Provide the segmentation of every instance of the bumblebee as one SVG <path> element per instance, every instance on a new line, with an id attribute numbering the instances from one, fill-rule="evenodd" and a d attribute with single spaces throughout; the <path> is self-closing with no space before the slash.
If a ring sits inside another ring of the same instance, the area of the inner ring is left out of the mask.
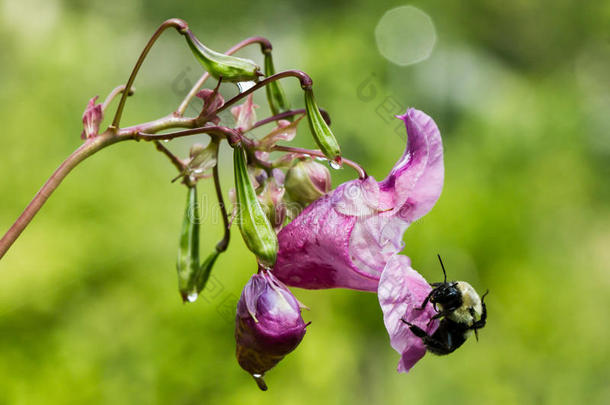
<path id="1" fill-rule="evenodd" d="M 440 255 L 438 255 L 445 281 L 431 284 L 433 289 L 417 310 L 423 310 L 430 302 L 437 313 L 430 320 L 440 319 L 439 325 L 436 331 L 431 335 L 419 327 L 403 319 L 404 323 L 408 325 L 412 333 L 421 338 L 427 350 L 437 355 L 443 355 L 450 354 L 462 345 L 470 335 L 473 330 L 478 341 L 478 330 L 485 326 L 487 318 L 487 312 L 484 300 L 488 290 L 481 298 L 469 283 L 462 281 L 455 281 L 447 282 L 446 272 Z"/>

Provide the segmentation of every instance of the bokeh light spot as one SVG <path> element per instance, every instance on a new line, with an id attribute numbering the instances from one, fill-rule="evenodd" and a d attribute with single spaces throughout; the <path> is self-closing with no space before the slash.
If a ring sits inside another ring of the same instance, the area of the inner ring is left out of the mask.
<path id="1" fill-rule="evenodd" d="M 375 35 L 378 49 L 381 54 L 392 63 L 402 66 L 414 64 L 426 60 L 431 54 L 436 41 L 436 31 L 432 20 L 428 14 L 413 6 L 402 6 L 388 10 L 381 18 L 375 28 Z"/>

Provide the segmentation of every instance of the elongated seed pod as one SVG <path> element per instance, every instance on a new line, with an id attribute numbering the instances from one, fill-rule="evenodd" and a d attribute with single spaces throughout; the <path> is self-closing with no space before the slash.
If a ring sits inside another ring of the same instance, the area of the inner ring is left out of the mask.
<path id="1" fill-rule="evenodd" d="M 197 295 L 204 289 L 206 285 L 216 260 L 221 253 L 215 249 L 213 252 L 209 254 L 205 261 L 200 266 L 198 273 L 196 277 L 195 284 Z"/>
<path id="2" fill-rule="evenodd" d="M 200 268 L 199 245 L 200 218 L 197 203 L 197 191 L 196 186 L 188 186 L 186 205 L 180 238 L 177 262 L 177 269 L 179 285 L 179 290 L 182 297 L 183 301 L 194 301 L 197 297 L 198 292 L 196 288 L 195 281 Z"/>
<path id="3" fill-rule="evenodd" d="M 275 80 L 265 87 L 268 101 L 270 108 L 273 114 L 276 115 L 284 112 L 290 110 L 290 105 L 279 80 Z M 268 77 L 274 75 L 275 71 L 271 51 L 267 49 L 264 56 L 264 64 L 265 76 Z M 288 120 L 292 121 L 294 117 L 287 117 Z"/>
<path id="4" fill-rule="evenodd" d="M 233 82 L 257 80 L 261 74 L 259 66 L 251 60 L 223 54 L 212 50 L 203 45 L 191 31 L 187 29 L 184 34 L 187 42 L 192 51 L 195 56 L 214 78 L 219 79 L 221 76 L 223 81 Z"/>
<path id="5" fill-rule="evenodd" d="M 309 88 L 304 90 L 305 96 L 305 103 L 308 121 L 313 136 L 316 143 L 320 149 L 328 159 L 339 164 L 341 163 L 341 153 L 339 145 L 334 136 L 330 128 L 324 119 L 315 101 L 314 95 L 312 90 Z"/>
<path id="6" fill-rule="evenodd" d="M 235 186 L 238 207 L 237 214 L 237 220 L 243 238 L 247 246 L 257 257 L 261 263 L 266 266 L 271 267 L 275 264 L 278 247 L 278 242 L 277 237 L 266 215 L 259 202 L 252 183 L 247 171 L 245 153 L 241 144 L 234 147 L 234 164 Z"/>

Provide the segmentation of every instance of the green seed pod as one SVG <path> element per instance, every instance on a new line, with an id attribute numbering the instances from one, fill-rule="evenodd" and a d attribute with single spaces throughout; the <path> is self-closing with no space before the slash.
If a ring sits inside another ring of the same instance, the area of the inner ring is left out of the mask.
<path id="1" fill-rule="evenodd" d="M 340 148 L 330 128 L 324 120 L 316 103 L 313 92 L 310 88 L 304 90 L 305 94 L 305 103 L 309 125 L 313 136 L 316 143 L 320 149 L 328 159 L 336 164 L 341 164 L 341 155 Z"/>
<path id="2" fill-rule="evenodd" d="M 195 284 L 197 295 L 204 289 L 206 285 L 216 260 L 221 253 L 215 249 L 206 259 L 201 265 L 195 280 Z"/>
<path id="3" fill-rule="evenodd" d="M 234 163 L 235 185 L 237 204 L 237 221 L 239 225 L 242 236 L 247 246 L 257 257 L 262 264 L 270 267 L 275 264 L 278 247 L 278 242 L 276 234 L 259 202 L 251 180 L 248 174 L 244 150 L 241 145 L 237 145 L 234 149 Z"/>
<path id="4" fill-rule="evenodd" d="M 188 187 L 186 205 L 180 239 L 177 263 L 177 267 L 179 286 L 179 290 L 183 300 L 191 302 L 195 300 L 198 292 L 195 283 L 200 268 L 199 253 L 199 240 L 200 220 L 197 202 L 197 191 L 195 186 Z"/>
<path id="5" fill-rule="evenodd" d="M 279 80 L 275 80 L 266 86 L 266 92 L 269 105 L 273 114 L 276 115 L 284 112 L 290 110 L 290 106 Z M 264 62 L 265 76 L 268 77 L 274 75 L 275 71 L 271 51 L 267 50 L 264 56 Z M 292 121 L 293 117 L 287 117 L 288 120 Z"/>
<path id="6" fill-rule="evenodd" d="M 221 76 L 223 81 L 233 82 L 258 80 L 258 77 L 261 76 L 260 67 L 251 60 L 223 54 L 212 50 L 203 45 L 188 28 L 184 34 L 187 42 L 192 51 L 201 64 L 205 67 L 212 76 L 218 80 Z"/>

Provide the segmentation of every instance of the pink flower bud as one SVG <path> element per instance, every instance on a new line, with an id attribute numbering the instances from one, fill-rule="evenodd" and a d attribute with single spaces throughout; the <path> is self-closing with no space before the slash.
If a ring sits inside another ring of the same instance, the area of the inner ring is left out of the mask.
<path id="1" fill-rule="evenodd" d="M 284 179 L 284 175 L 282 171 L 278 169 L 273 169 L 272 176 L 264 180 L 264 185 L 261 192 L 258 194 L 258 198 L 261 205 L 272 225 L 276 230 L 282 226 L 286 217 L 286 207 L 283 201 L 285 190 L 283 185 Z"/>
<path id="2" fill-rule="evenodd" d="M 266 386 L 263 378 L 264 374 L 298 346 L 305 334 L 307 326 L 301 316 L 301 305 L 288 288 L 273 276 L 271 272 L 263 270 L 257 274 L 253 275 L 242 292 L 237 308 L 235 337 L 236 341 L 236 357 L 241 367 L 252 375 L 261 389 L 266 391 Z"/>
<path id="3" fill-rule="evenodd" d="M 84 112 L 82 118 L 83 126 L 83 130 L 81 134 L 81 139 L 87 139 L 92 138 L 98 135 L 100 125 L 103 118 L 102 104 L 97 104 L 95 103 L 98 98 L 98 95 L 90 99 Z"/>

